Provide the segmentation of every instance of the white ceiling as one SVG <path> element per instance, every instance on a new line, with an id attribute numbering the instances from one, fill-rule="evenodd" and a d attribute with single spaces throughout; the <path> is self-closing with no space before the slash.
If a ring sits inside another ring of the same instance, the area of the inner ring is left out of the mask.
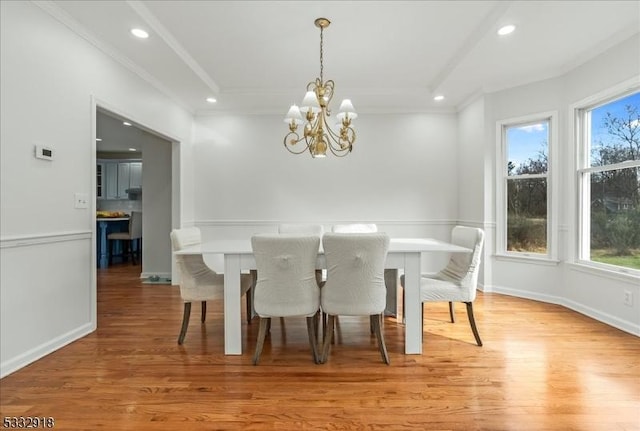
<path id="1" fill-rule="evenodd" d="M 221 111 L 255 113 L 286 113 L 289 105 L 301 102 L 307 83 L 320 75 L 320 31 L 313 23 L 317 17 L 326 17 L 333 23 L 324 31 L 324 79 L 334 79 L 336 85 L 335 106 L 343 98 L 350 98 L 359 113 L 429 111 L 455 111 L 480 94 L 560 75 L 640 31 L 640 1 L 275 1 L 63 1 L 38 2 L 88 40 L 151 83 L 194 114 Z M 128 32 L 136 26 L 150 32 L 148 40 L 137 39 Z M 516 31 L 508 36 L 497 36 L 496 31 L 505 24 L 517 25 Z M 442 94 L 447 98 L 440 102 L 433 101 L 434 94 Z M 216 105 L 205 102 L 208 95 L 218 98 Z"/>
<path id="2" fill-rule="evenodd" d="M 314 26 L 315 17 L 326 17 L 333 22 L 324 32 L 324 79 L 334 79 L 336 86 L 335 106 L 343 98 L 351 98 L 358 112 L 454 111 L 481 93 L 524 84 L 561 74 L 640 31 L 640 1 L 97 1 L 52 1 L 48 8 L 81 34 L 156 86 L 194 114 L 216 111 L 265 112 L 285 114 L 290 104 L 300 103 L 307 83 L 319 75 L 319 29 Z M 499 27 L 509 23 L 517 25 L 516 32 L 500 38 L 496 33 Z M 128 32 L 133 27 L 145 28 L 151 35 L 147 40 L 137 39 Z M 443 102 L 432 101 L 437 92 L 447 96 Z M 206 96 L 215 96 L 219 102 L 213 105 L 205 101 Z"/>

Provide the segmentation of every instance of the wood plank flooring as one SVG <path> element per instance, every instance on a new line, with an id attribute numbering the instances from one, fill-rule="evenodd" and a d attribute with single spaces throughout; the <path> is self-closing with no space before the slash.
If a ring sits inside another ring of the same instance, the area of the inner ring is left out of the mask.
<path id="1" fill-rule="evenodd" d="M 383 365 L 367 318 L 340 318 L 337 340 L 327 364 L 317 366 L 311 361 L 304 318 L 273 322 L 258 367 L 251 362 L 259 322 L 243 323 L 245 355 L 223 356 L 222 303 L 209 303 L 206 324 L 199 324 L 200 307 L 194 303 L 190 326 L 183 346 L 176 345 L 183 311 L 178 287 L 142 284 L 137 277 L 141 268 L 125 264 L 99 271 L 97 331 L 0 380 L 0 409 L 3 417 L 24 416 L 55 417 L 55 430 L 407 430 L 568 430 L 591 431 L 640 430 L 640 339 L 562 307 L 499 295 L 479 294 L 474 306 L 484 347 L 476 347 L 463 307 L 457 306 L 457 324 L 449 323 L 447 304 L 425 304 L 423 355 L 403 355 L 403 326 L 394 318 L 386 318 L 384 328 L 391 365 Z"/>

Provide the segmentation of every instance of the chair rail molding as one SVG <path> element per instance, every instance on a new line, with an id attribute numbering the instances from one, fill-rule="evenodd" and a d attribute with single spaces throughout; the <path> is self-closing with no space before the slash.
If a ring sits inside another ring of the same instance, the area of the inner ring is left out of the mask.
<path id="1" fill-rule="evenodd" d="M 70 241 L 89 240 L 92 236 L 92 230 L 82 230 L 80 231 L 52 232 L 48 233 L 21 235 L 16 235 L 1 237 L 0 240 L 0 249 L 38 245 Z"/>

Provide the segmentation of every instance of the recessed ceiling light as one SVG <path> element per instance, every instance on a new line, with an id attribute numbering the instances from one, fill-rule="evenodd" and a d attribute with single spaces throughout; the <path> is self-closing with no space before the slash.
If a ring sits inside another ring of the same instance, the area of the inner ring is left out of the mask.
<path id="1" fill-rule="evenodd" d="M 216 103 L 217 101 L 217 99 L 213 97 L 210 97 L 206 98 L 206 100 L 208 103 Z"/>
<path id="2" fill-rule="evenodd" d="M 131 28 L 131 33 L 135 36 L 139 38 L 145 39 L 149 37 L 149 33 L 144 30 L 137 28 L 133 28 L 132 30 Z"/>
<path id="3" fill-rule="evenodd" d="M 513 25 L 505 25 L 499 29 L 497 33 L 502 36 L 505 35 L 512 33 L 515 29 L 515 26 Z"/>
<path id="4" fill-rule="evenodd" d="M 100 138 L 96 138 L 97 143 L 98 142 L 101 142 L 103 140 Z"/>
<path id="5" fill-rule="evenodd" d="M 129 148 L 129 151 L 136 152 L 134 151 L 138 151 L 134 148 Z"/>
<path id="6" fill-rule="evenodd" d="M 436 101 L 440 101 L 444 100 L 445 97 L 442 95 L 438 95 L 434 96 L 433 100 Z"/>
<path id="7" fill-rule="evenodd" d="M 123 125 L 128 127 L 132 125 L 131 123 L 125 121 L 124 120 Z"/>

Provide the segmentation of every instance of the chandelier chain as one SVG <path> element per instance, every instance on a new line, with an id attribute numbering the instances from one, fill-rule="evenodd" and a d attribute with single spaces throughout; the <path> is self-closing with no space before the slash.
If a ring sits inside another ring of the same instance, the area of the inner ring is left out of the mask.
<path id="1" fill-rule="evenodd" d="M 323 82 L 323 34 L 323 29 L 321 26 L 320 31 L 320 81 Z"/>

